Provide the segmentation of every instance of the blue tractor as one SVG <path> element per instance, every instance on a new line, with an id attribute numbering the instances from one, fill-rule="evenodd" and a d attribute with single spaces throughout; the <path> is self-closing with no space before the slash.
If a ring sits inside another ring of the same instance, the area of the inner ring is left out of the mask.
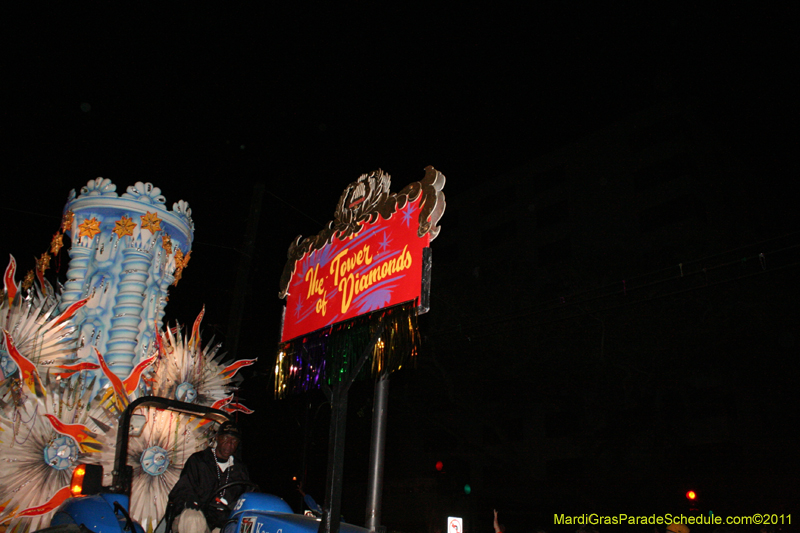
<path id="1" fill-rule="evenodd" d="M 146 407 L 168 410 L 210 420 L 219 423 L 229 420 L 228 413 L 212 408 L 159 397 L 147 396 L 134 400 L 124 411 L 119 422 L 112 486 L 107 488 L 101 486 L 102 467 L 98 465 L 80 465 L 76 467 L 73 476 L 72 491 L 75 496 L 68 499 L 57 509 L 48 528 L 42 529 L 39 533 L 145 533 L 142 527 L 131 518 L 129 513 L 133 468 L 127 464 L 128 444 L 131 422 L 136 409 Z M 314 533 L 320 529 L 320 513 L 296 514 L 284 500 L 277 496 L 258 492 L 258 486 L 249 482 L 237 482 L 219 486 L 218 495 L 231 485 L 245 483 L 252 492 L 246 492 L 234 503 L 222 533 L 263 533 L 279 531 L 286 533 Z M 171 533 L 173 516 L 169 509 L 156 529 L 156 533 Z M 368 529 L 341 522 L 338 530 L 344 533 L 369 533 Z M 313 508 L 317 506 L 307 497 L 306 502 Z"/>

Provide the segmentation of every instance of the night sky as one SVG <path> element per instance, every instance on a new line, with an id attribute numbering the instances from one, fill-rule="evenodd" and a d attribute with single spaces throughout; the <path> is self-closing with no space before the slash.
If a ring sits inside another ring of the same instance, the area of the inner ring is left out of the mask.
<path id="1" fill-rule="evenodd" d="M 604 9 L 563 3 L 504 10 L 468 3 L 454 8 L 369 5 L 280 8 L 198 2 L 184 8 L 141 6 L 128 10 L 105 4 L 14 9 L 6 15 L 3 80 L 2 235 L 0 254 L 14 253 L 21 273 L 29 270 L 57 229 L 68 192 L 99 176 L 113 180 L 119 192 L 140 180 L 160 187 L 169 205 L 182 198 L 191 205 L 196 228 L 191 262 L 178 287 L 171 290 L 166 320 L 189 324 L 205 304 L 204 336 L 236 346 L 237 358 L 260 357 L 245 383 L 242 402 L 257 411 L 244 425 L 258 437 L 244 455 L 263 485 L 296 503 L 288 478 L 301 470 L 305 416 L 317 423 L 307 459 L 321 501 L 326 432 L 324 409 L 313 419 L 322 396 L 274 402 L 269 389 L 282 303 L 277 297 L 278 281 L 292 238 L 316 234 L 331 217 L 342 190 L 359 175 L 380 168 L 393 175 L 392 191 L 422 178 L 424 166 L 433 165 L 448 178 L 444 191 L 450 206 L 479 193 L 505 172 L 669 98 L 693 105 L 719 142 L 735 154 L 747 188 L 758 201 L 750 207 L 782 221 L 796 221 L 797 135 L 798 104 L 791 77 L 797 63 L 796 8 L 682 7 L 674 5 Z M 366 471 L 363 439 L 369 435 L 370 387 L 361 385 L 351 399 L 354 449 L 345 468 Z M 514 515 L 513 502 L 482 501 L 475 513 L 475 530 L 490 528 L 492 506 Z M 257 184 L 264 185 L 253 242 L 245 236 Z M 797 307 L 786 302 L 776 306 L 785 322 L 797 323 Z M 345 516 L 359 524 L 364 503 L 344 503 Z M 793 359 L 779 362 L 785 374 L 797 376 L 797 340 Z M 241 267 L 248 290 L 236 300 L 234 285 Z M 403 431 L 391 431 L 390 452 L 402 449 Z M 437 336 L 433 317 L 421 322 L 423 335 Z M 777 235 L 797 232 L 797 226 L 766 225 Z M 766 485 L 787 475 L 768 472 L 758 478 Z M 495 394 L 491 387 L 469 393 L 476 398 Z M 398 378 L 402 384 L 415 381 L 413 370 Z M 796 403 L 775 416 L 798 414 Z M 751 372 L 747 363 L 736 363 L 738 374 Z M 448 219 L 445 211 L 440 239 L 446 239 Z M 797 484 L 775 492 L 797 495 Z M 614 485 L 597 489 L 612 494 Z M 420 476 L 431 467 L 419 464 Z"/>

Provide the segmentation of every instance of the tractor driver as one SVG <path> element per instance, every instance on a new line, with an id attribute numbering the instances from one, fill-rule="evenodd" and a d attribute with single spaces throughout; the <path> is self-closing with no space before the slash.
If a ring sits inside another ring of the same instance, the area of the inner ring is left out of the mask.
<path id="1" fill-rule="evenodd" d="M 169 499 L 177 516 L 172 531 L 179 533 L 192 533 L 211 530 L 222 527 L 236 501 L 247 488 L 243 485 L 232 486 L 221 493 L 217 492 L 220 486 L 237 481 L 249 481 L 248 471 L 244 463 L 233 457 L 241 440 L 241 433 L 235 422 L 227 421 L 220 425 L 215 441 L 215 445 L 190 456 L 184 466 L 179 479 L 169 494 Z"/>

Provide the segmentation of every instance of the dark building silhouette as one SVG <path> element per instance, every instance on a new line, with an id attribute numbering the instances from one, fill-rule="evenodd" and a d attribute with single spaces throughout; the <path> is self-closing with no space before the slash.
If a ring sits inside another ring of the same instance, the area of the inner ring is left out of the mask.
<path id="1" fill-rule="evenodd" d="M 796 227 L 770 223 L 769 206 L 751 188 L 752 175 L 698 110 L 679 102 L 666 102 L 582 138 L 556 152 L 532 158 L 529 165 L 493 176 L 459 197 L 449 197 L 440 237 L 434 243 L 432 312 L 421 320 L 425 341 L 417 372 L 396 378 L 394 406 L 418 432 L 403 439 L 404 448 L 386 456 L 404 467 L 405 481 L 388 484 L 386 524 L 420 523 L 401 510 L 414 507 L 429 525 L 441 522 L 443 513 L 463 513 L 477 530 L 490 530 L 491 508 L 503 507 L 505 521 L 530 529 L 536 523 L 552 527 L 552 513 L 627 512 L 662 513 L 689 510 L 683 495 L 690 487 L 700 493 L 699 510 L 732 511 L 761 503 L 787 502 L 788 475 L 760 476 L 758 471 L 790 460 L 790 445 L 797 432 L 779 421 L 798 412 L 785 369 L 796 371 L 797 308 L 793 303 L 798 256 Z M 432 469 L 438 459 L 452 466 L 443 474 Z M 468 482 L 472 490 L 467 496 L 461 489 Z"/>

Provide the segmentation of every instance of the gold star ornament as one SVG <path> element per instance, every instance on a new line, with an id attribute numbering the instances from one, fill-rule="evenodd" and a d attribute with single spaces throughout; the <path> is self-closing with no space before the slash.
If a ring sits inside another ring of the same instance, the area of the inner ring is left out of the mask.
<path id="1" fill-rule="evenodd" d="M 174 274 L 174 279 L 173 286 L 177 286 L 179 280 L 181 279 L 183 271 L 187 266 L 191 256 L 191 252 L 187 253 L 185 257 L 179 247 L 175 254 L 175 264 L 176 270 Z"/>
<path id="2" fill-rule="evenodd" d="M 121 239 L 124 235 L 133 236 L 133 230 L 136 226 L 131 218 L 123 215 L 120 220 L 115 222 L 115 229 L 112 231 Z"/>
<path id="3" fill-rule="evenodd" d="M 79 229 L 79 238 L 87 236 L 92 239 L 101 232 L 100 227 L 100 223 L 97 219 L 93 217 L 93 218 L 84 220 L 78 227 Z"/>
<path id="4" fill-rule="evenodd" d="M 166 234 L 162 236 L 162 245 L 164 250 L 167 255 L 170 255 L 172 252 L 172 246 L 171 239 L 169 235 Z"/>
<path id="5" fill-rule="evenodd" d="M 51 256 L 46 252 L 39 257 L 41 258 L 36 259 L 37 271 L 44 273 L 50 266 Z"/>
<path id="6" fill-rule="evenodd" d="M 65 232 L 71 230 L 72 225 L 74 218 L 74 213 L 71 211 L 67 211 L 64 215 L 62 221 L 62 231 Z"/>
<path id="7" fill-rule="evenodd" d="M 29 270 L 26 275 L 22 283 L 22 287 L 24 290 L 28 290 L 33 285 L 34 279 L 34 274 L 33 270 Z"/>
<path id="8" fill-rule="evenodd" d="M 150 231 L 151 233 L 155 233 L 161 230 L 160 224 L 162 220 L 158 218 L 157 213 L 152 213 L 148 212 L 140 217 L 142 221 L 141 227 Z"/>
<path id="9" fill-rule="evenodd" d="M 50 250 L 52 254 L 57 256 L 60 250 L 63 246 L 63 235 L 59 230 L 53 237 L 51 241 Z"/>

